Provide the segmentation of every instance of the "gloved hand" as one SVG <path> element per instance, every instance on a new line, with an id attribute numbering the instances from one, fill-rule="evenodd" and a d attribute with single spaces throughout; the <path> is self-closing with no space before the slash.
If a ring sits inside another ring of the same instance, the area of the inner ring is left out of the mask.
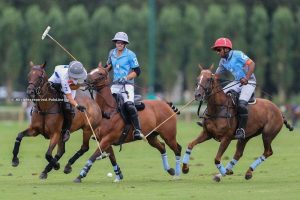
<path id="1" fill-rule="evenodd" d="M 86 107 L 78 104 L 76 107 L 79 111 L 84 112 L 86 109 Z"/>
<path id="2" fill-rule="evenodd" d="M 123 77 L 119 79 L 118 78 L 118 83 L 123 85 L 127 83 L 127 77 Z"/>
<path id="3" fill-rule="evenodd" d="M 246 78 L 242 78 L 241 77 L 240 82 L 242 85 L 247 85 L 248 83 L 248 79 Z"/>

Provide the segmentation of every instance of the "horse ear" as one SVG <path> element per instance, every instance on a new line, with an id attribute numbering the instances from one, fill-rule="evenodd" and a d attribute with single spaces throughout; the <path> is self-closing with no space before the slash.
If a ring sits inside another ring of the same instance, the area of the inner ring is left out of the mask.
<path id="1" fill-rule="evenodd" d="M 201 72 L 203 69 L 203 68 L 199 63 L 198 66 Z"/>
<path id="2" fill-rule="evenodd" d="M 214 64 L 212 64 L 209 69 L 211 70 L 209 71 L 212 71 L 214 67 Z"/>
<path id="3" fill-rule="evenodd" d="M 101 60 L 98 64 L 98 68 L 103 68 Z"/>
<path id="4" fill-rule="evenodd" d="M 30 60 L 29 64 L 32 68 L 34 65 L 35 64 L 31 61 Z"/>
<path id="5" fill-rule="evenodd" d="M 40 67 L 45 68 L 47 64 L 47 61 L 44 61 L 43 65 Z"/>

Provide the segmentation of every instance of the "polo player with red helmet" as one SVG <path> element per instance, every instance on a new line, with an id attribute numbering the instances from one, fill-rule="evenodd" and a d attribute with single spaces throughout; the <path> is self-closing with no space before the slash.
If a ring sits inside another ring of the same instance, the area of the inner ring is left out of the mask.
<path id="1" fill-rule="evenodd" d="M 234 81 L 230 83 L 225 87 L 224 92 L 226 93 L 231 90 L 233 90 L 239 94 L 239 99 L 237 111 L 238 113 L 238 127 L 235 134 L 235 138 L 240 139 L 245 139 L 245 130 L 248 118 L 248 102 L 255 90 L 256 84 L 256 79 L 254 74 L 255 64 L 250 58 L 241 51 L 237 50 L 232 50 L 232 42 L 227 38 L 222 37 L 216 40 L 214 44 L 211 48 L 221 57 L 218 68 L 215 73 L 217 79 L 223 72 L 229 71 L 234 77 Z"/>

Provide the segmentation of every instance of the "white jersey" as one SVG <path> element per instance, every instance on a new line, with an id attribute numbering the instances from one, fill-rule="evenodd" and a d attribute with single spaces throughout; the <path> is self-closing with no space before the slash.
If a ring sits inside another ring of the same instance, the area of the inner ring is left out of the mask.
<path id="1" fill-rule="evenodd" d="M 54 72 L 50 78 L 47 80 L 54 83 L 58 83 L 61 84 L 61 90 L 64 94 L 68 94 L 72 93 L 71 94 L 74 99 L 76 95 L 76 90 L 71 90 L 70 85 L 71 84 L 77 84 L 77 81 L 70 79 L 68 75 L 68 71 L 69 65 L 58 65 L 57 67 L 56 65 Z M 66 101 L 66 96 L 65 99 Z"/>

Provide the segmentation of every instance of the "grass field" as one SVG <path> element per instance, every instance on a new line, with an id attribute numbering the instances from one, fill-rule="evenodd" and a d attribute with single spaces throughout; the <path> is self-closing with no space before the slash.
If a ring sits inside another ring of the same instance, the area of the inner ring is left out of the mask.
<path id="1" fill-rule="evenodd" d="M 80 185 L 72 182 L 96 147 L 95 141 L 90 142 L 91 149 L 73 166 L 73 172 L 67 175 L 63 174 L 63 168 L 69 158 L 81 145 L 81 132 L 74 133 L 66 145 L 67 152 L 60 161 L 61 165 L 61 170 L 50 172 L 47 180 L 40 180 L 39 175 L 46 165 L 44 155 L 48 146 L 48 141 L 41 136 L 34 138 L 24 138 L 21 145 L 19 157 L 21 163 L 16 169 L 11 166 L 12 151 L 15 138 L 18 132 L 25 128 L 27 124 L 19 124 L 11 122 L 0 122 L 0 199 L 6 200 L 15 199 L 29 200 L 40 199 L 46 200 L 51 199 L 77 200 L 100 199 L 110 200 L 115 199 L 138 200 L 159 199 L 228 199 L 275 200 L 285 199 L 292 200 L 300 199 L 300 144 L 300 129 L 289 133 L 285 127 L 273 142 L 273 155 L 257 168 L 252 179 L 247 182 L 244 178 L 244 174 L 254 159 L 262 154 L 263 148 L 260 136 L 249 142 L 243 157 L 234 169 L 235 175 L 224 177 L 220 183 L 213 182 L 212 177 L 217 171 L 214 165 L 214 157 L 218 147 L 218 143 L 214 141 L 209 141 L 195 147 L 192 156 L 190 173 L 186 175 L 181 175 L 181 179 L 174 181 L 163 169 L 159 152 L 142 141 L 124 145 L 122 152 L 118 152 L 118 147 L 114 148 L 120 166 L 124 175 L 124 180 L 119 183 L 112 183 L 113 179 L 106 176 L 107 172 L 113 172 L 108 159 L 95 162 L 88 175 Z M 179 122 L 178 127 L 178 141 L 183 147 L 183 154 L 188 143 L 198 135 L 200 128 L 193 123 Z M 234 141 L 223 157 L 224 166 L 232 156 L 236 142 Z M 170 165 L 174 168 L 175 158 L 172 152 L 168 149 L 168 153 Z"/>

